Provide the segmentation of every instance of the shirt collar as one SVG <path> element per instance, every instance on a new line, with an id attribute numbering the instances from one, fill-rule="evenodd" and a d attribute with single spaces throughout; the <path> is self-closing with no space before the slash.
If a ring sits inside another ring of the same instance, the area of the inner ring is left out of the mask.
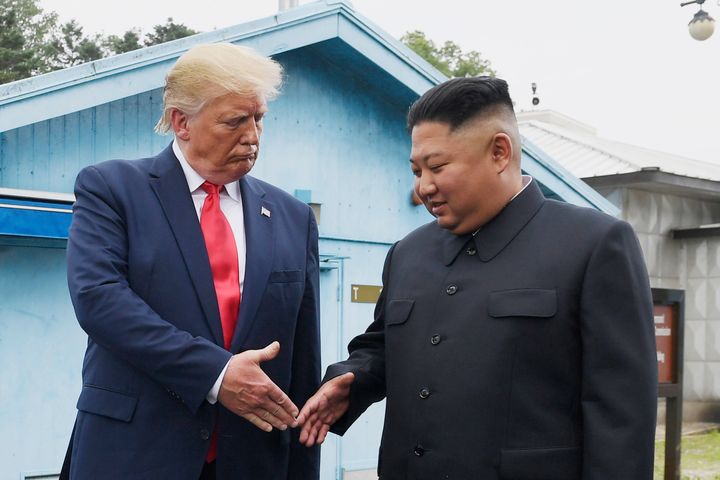
<path id="1" fill-rule="evenodd" d="M 201 186 L 206 180 L 195 171 L 189 164 L 176 139 L 174 139 L 172 145 L 173 152 L 179 161 L 185 176 L 190 192 L 194 192 L 201 187 Z M 229 196 L 234 200 L 240 202 L 240 193 L 239 182 L 235 181 L 224 185 Z"/>
<path id="2" fill-rule="evenodd" d="M 532 181 L 533 179 L 534 178 L 528 175 L 522 175 L 522 186 L 520 190 L 512 197 L 510 201 L 512 201 L 521 193 L 525 190 Z"/>
<path id="3" fill-rule="evenodd" d="M 533 177 L 532 177 L 528 175 L 522 175 L 522 186 L 520 190 L 512 197 L 508 203 L 512 202 L 515 198 L 523 192 L 533 180 Z M 477 235 L 480 230 L 481 230 L 482 226 L 472 233 L 473 237 Z"/>

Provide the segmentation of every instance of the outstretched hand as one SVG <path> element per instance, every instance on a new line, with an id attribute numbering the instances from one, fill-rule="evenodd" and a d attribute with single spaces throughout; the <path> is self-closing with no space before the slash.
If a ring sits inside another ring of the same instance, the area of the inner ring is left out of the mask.
<path id="1" fill-rule="evenodd" d="M 279 342 L 274 342 L 260 350 L 249 350 L 233 356 L 230 360 L 218 394 L 218 401 L 229 410 L 246 419 L 262 430 L 269 432 L 275 427 L 281 430 L 297 426 L 298 409 L 284 392 L 270 380 L 260 367 L 261 363 L 275 358 L 280 350 Z"/>
<path id="2" fill-rule="evenodd" d="M 348 409 L 350 389 L 355 377 L 353 373 L 347 373 L 330 380 L 321 386 L 319 390 L 309 399 L 303 407 L 297 419 L 298 423 L 302 428 L 299 439 L 300 443 L 308 447 L 321 444 L 324 440 L 330 428 Z"/>

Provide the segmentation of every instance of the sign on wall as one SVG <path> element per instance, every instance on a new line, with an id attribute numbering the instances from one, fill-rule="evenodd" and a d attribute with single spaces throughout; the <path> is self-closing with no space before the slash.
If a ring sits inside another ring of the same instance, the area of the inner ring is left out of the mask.
<path id="1" fill-rule="evenodd" d="M 382 290 L 382 286 L 368 285 L 351 284 L 351 302 L 356 303 L 377 303 L 380 294 Z"/>
<path id="2" fill-rule="evenodd" d="M 675 337 L 677 333 L 677 320 L 673 306 L 669 305 L 654 305 L 654 317 L 658 370 L 658 383 L 677 383 L 675 377 L 676 368 L 675 367 L 676 357 L 675 346 L 677 343 Z"/>

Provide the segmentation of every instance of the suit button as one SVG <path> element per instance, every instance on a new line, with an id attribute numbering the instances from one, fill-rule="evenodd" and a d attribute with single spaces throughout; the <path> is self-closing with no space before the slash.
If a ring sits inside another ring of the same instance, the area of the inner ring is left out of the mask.
<path id="1" fill-rule="evenodd" d="M 419 394 L 420 398 L 425 399 L 429 397 L 430 395 L 430 391 L 427 387 L 423 387 L 420 391 Z"/>
<path id="2" fill-rule="evenodd" d="M 208 430 L 204 428 L 200 430 L 200 438 L 204 441 L 208 440 L 210 438 L 210 434 Z"/>
<path id="3" fill-rule="evenodd" d="M 458 291 L 458 287 L 456 285 L 452 284 L 448 286 L 447 285 L 446 292 L 449 295 L 453 295 Z"/>
<path id="4" fill-rule="evenodd" d="M 430 341 L 432 345 L 437 345 L 441 342 L 441 338 L 440 335 L 436 334 L 431 337 Z"/>
<path id="5" fill-rule="evenodd" d="M 425 452 L 424 447 L 423 449 L 422 445 L 417 445 L 414 449 L 414 454 L 419 457 L 423 456 Z"/>
<path id="6" fill-rule="evenodd" d="M 477 250 L 475 246 L 471 246 L 467 248 L 466 253 L 467 255 L 472 256 L 476 255 L 477 254 Z"/>

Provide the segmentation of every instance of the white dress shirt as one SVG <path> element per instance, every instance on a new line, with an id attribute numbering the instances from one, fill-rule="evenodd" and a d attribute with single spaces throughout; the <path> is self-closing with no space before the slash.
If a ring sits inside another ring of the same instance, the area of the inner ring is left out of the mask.
<path id="1" fill-rule="evenodd" d="M 246 247 L 244 224 L 244 216 L 239 181 L 226 184 L 219 193 L 220 207 L 231 227 L 237 248 L 238 258 L 239 287 L 242 296 L 245 271 Z M 173 151 L 178 159 L 183 170 L 199 221 L 204 202 L 208 194 L 200 187 L 205 181 L 188 163 L 177 141 L 175 139 L 172 145 Z M 227 369 L 227 364 L 220 374 L 206 398 L 210 404 L 216 403 L 219 389 Z"/>

